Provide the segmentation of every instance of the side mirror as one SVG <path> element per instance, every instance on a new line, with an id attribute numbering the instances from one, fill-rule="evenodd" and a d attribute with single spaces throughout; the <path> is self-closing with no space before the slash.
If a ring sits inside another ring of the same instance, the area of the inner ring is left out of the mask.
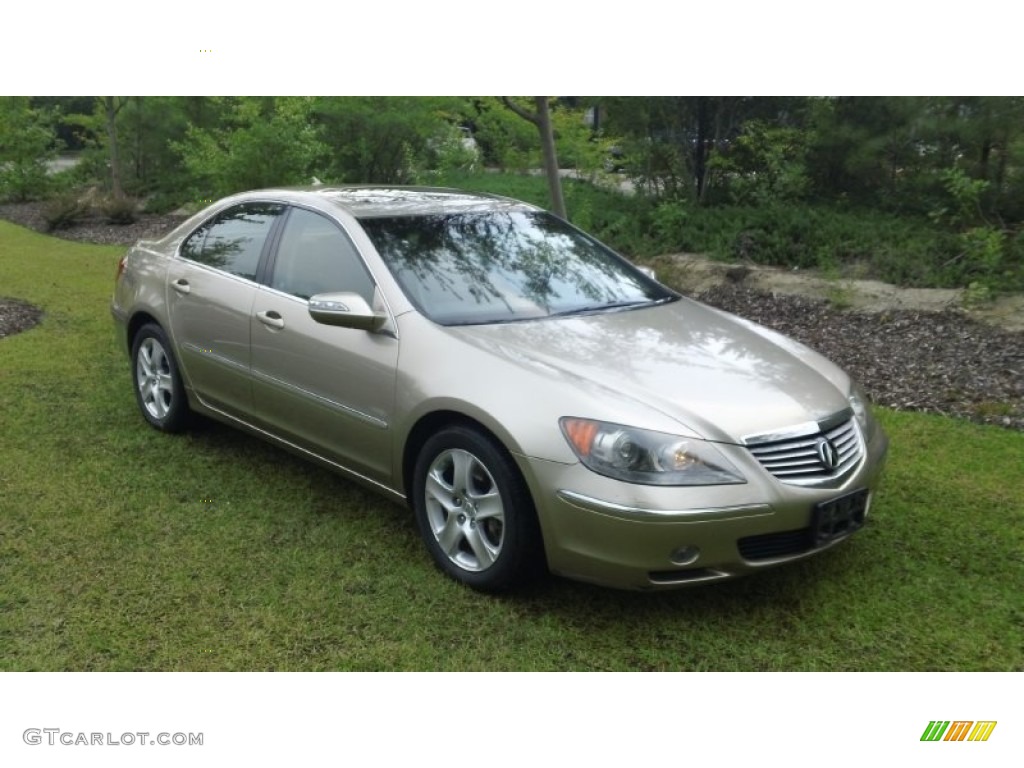
<path id="1" fill-rule="evenodd" d="M 652 268 L 647 266 L 635 265 L 638 270 L 646 276 L 653 280 L 657 281 L 657 276 L 655 270 Z"/>
<path id="2" fill-rule="evenodd" d="M 309 299 L 308 312 L 316 322 L 327 325 L 370 331 L 377 331 L 385 325 L 388 317 L 383 313 L 375 313 L 368 303 L 359 294 L 347 292 L 316 294 Z"/>

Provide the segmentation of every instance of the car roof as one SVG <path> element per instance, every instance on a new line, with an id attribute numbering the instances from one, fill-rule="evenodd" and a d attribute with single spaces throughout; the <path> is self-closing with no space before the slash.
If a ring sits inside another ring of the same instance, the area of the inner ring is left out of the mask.
<path id="1" fill-rule="evenodd" d="M 321 186 L 299 187 L 271 191 L 282 197 L 297 202 L 308 201 L 312 198 L 327 202 L 345 210 L 351 215 L 359 219 L 397 216 L 442 214 L 492 211 L 539 210 L 534 206 L 512 199 L 490 194 L 436 187 L 388 185 L 361 185 L 357 186 Z M 265 197 L 270 190 L 249 193 L 247 197 Z"/>

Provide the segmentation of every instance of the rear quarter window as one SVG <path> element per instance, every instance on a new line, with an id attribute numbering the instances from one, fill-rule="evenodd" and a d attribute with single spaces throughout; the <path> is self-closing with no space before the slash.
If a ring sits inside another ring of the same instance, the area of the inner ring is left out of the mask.
<path id="1" fill-rule="evenodd" d="M 284 205 L 268 203 L 245 203 L 228 209 L 202 225 L 183 242 L 180 253 L 182 257 L 250 280 L 255 280 L 260 258 L 273 224 L 284 211 Z"/>

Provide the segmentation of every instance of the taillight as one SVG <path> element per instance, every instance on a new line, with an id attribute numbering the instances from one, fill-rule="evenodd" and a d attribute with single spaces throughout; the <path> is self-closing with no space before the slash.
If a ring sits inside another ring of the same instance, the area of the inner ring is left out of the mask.
<path id="1" fill-rule="evenodd" d="M 115 278 L 115 282 L 119 281 L 126 267 L 127 259 L 127 254 L 120 259 L 118 263 L 117 270 Z"/>

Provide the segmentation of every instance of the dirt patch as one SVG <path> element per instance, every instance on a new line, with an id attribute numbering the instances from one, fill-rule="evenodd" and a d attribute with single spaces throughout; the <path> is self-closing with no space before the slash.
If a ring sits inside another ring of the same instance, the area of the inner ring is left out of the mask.
<path id="1" fill-rule="evenodd" d="M 0 339 L 30 329 L 39 323 L 42 317 L 42 310 L 35 306 L 20 300 L 0 296 Z"/>
<path id="2" fill-rule="evenodd" d="M 995 301 L 970 306 L 963 289 L 937 289 L 903 288 L 878 281 L 825 277 L 812 271 L 790 270 L 752 265 L 715 262 L 690 254 L 673 254 L 656 259 L 657 270 L 687 292 L 700 293 L 722 285 L 737 284 L 774 296 L 793 296 L 819 299 L 836 308 L 879 314 L 895 311 L 952 312 L 1010 331 L 1024 331 L 1024 295 L 999 296 Z"/>

